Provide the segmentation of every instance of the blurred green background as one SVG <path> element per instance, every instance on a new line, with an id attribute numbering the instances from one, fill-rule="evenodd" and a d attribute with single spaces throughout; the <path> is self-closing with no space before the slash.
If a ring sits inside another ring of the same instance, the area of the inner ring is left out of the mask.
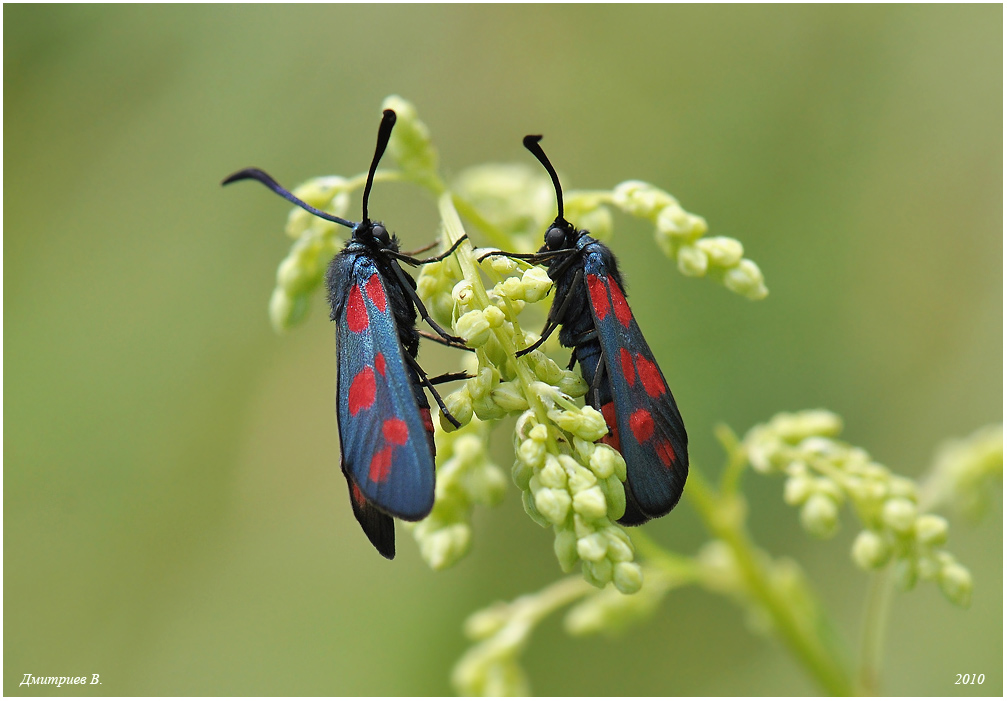
<path id="1" fill-rule="evenodd" d="M 619 218 L 614 241 L 634 306 L 688 420 L 694 469 L 720 469 L 711 427 L 723 420 L 740 432 L 779 411 L 826 406 L 846 418 L 845 437 L 900 473 L 921 476 L 939 443 L 1002 417 L 1002 7 L 348 6 L 6 6 L 4 12 L 6 418 L 4 452 L 4 692 L 134 694 L 445 694 L 450 668 L 466 647 L 460 627 L 471 610 L 542 587 L 560 576 L 548 535 L 525 516 L 514 488 L 501 508 L 478 514 L 471 557 L 446 573 L 429 572 L 401 527 L 397 561 L 380 559 L 354 523 L 337 465 L 333 330 L 318 300 L 307 324 L 283 337 L 273 335 L 265 313 L 276 265 L 286 252 L 285 204 L 259 187 L 220 189 L 219 179 L 242 166 L 261 165 L 289 186 L 320 174 L 356 174 L 369 163 L 382 98 L 397 92 L 418 105 L 450 174 L 489 160 L 532 163 L 519 138 L 540 131 L 569 188 L 607 188 L 632 177 L 657 183 L 710 222 L 711 232 L 738 237 L 765 274 L 771 296 L 753 304 L 706 280 L 685 279 L 658 253 L 644 224 Z M 749 633 L 738 608 L 705 592 L 685 590 L 672 595 L 652 621 L 619 639 L 569 640 L 550 619 L 525 655 L 535 693 L 556 695 L 801 694 L 817 692 L 780 646 Z M 893 600 L 882 689 L 886 694 L 1002 694 L 1002 502 L 980 524 L 953 521 L 949 547 L 975 576 L 974 605 L 959 611 L 930 584 Z M 753 535 L 768 551 L 800 560 L 852 646 L 856 643 L 867 578 L 849 562 L 852 519 L 832 542 L 814 542 L 802 532 L 778 479 L 747 477 Z M 376 188 L 371 205 L 414 248 L 434 238 L 435 205 L 412 187 L 389 184 Z M 646 530 L 668 548 L 691 554 L 705 540 L 696 518 L 685 505 Z M 24 675 L 101 675 L 101 687 L 17 687 Z M 434 368 L 454 362 L 426 343 L 422 358 Z M 984 686 L 954 686 L 956 673 L 985 673 Z M 509 468 L 510 438 L 501 431 L 495 445 L 501 464 Z"/>

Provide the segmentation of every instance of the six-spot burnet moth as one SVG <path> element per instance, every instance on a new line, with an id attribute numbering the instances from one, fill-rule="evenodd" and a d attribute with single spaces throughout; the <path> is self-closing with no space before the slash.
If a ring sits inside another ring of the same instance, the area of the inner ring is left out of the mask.
<path id="1" fill-rule="evenodd" d="M 390 235 L 382 223 L 370 221 L 367 206 L 375 171 L 389 141 L 397 116 L 391 109 L 384 111 L 363 195 L 362 221 L 355 223 L 314 208 L 290 193 L 265 172 L 251 167 L 225 178 L 223 185 L 240 180 L 255 179 L 294 204 L 319 217 L 350 228 L 352 233 L 344 248 L 332 259 L 325 277 L 332 320 L 336 322 L 337 362 L 337 420 L 341 446 L 341 469 L 348 483 L 354 515 L 377 550 L 388 559 L 395 558 L 394 517 L 409 521 L 418 521 L 430 514 L 434 501 L 435 472 L 433 430 L 430 409 L 423 388 L 428 388 L 448 420 L 457 425 L 432 385 L 466 376 L 462 372 L 429 379 L 416 361 L 420 333 L 416 328 L 417 310 L 438 336 L 427 336 L 448 345 L 464 348 L 464 341 L 445 332 L 429 315 L 417 295 L 415 281 L 399 266 L 399 260 L 413 266 L 442 259 L 451 254 L 463 239 L 439 256 L 421 260 L 400 252 L 397 236 Z"/>
<path id="2" fill-rule="evenodd" d="M 569 368 L 579 362 L 583 378 L 589 386 L 587 402 L 602 413 L 611 431 L 601 440 L 620 452 L 627 463 L 626 510 L 619 523 L 634 526 L 667 514 L 679 501 L 688 475 L 687 433 L 676 402 L 628 305 L 616 259 L 607 246 L 590 236 L 588 230 L 578 230 L 564 218 L 562 191 L 557 174 L 538 142 L 543 137 L 528 135 L 523 142 L 550 174 L 557 196 L 558 215 L 545 233 L 543 246 L 537 254 L 502 254 L 535 262 L 547 262 L 549 277 L 555 282 L 555 296 L 540 340 L 518 353 L 519 357 L 537 348 L 560 326 L 560 344 L 573 349 Z"/>

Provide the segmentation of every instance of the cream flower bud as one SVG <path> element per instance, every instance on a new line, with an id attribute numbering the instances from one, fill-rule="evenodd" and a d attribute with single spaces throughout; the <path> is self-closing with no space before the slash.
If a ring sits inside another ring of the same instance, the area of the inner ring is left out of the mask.
<path id="1" fill-rule="evenodd" d="M 943 545 L 946 542 L 948 534 L 948 524 L 947 520 L 940 516 L 931 514 L 925 514 L 916 519 L 914 529 L 917 541 L 922 544 L 930 547 Z"/>
<path id="2" fill-rule="evenodd" d="M 457 523 L 434 532 L 420 542 L 421 556 L 433 570 L 443 570 L 456 562 L 467 553 L 471 542 L 471 529 L 466 523 Z"/>
<path id="3" fill-rule="evenodd" d="M 657 216 L 656 221 L 657 231 L 660 236 L 669 238 L 686 240 L 694 236 L 696 227 L 690 214 L 683 209 L 679 204 L 675 203 L 663 208 Z"/>
<path id="4" fill-rule="evenodd" d="M 724 268 L 729 268 L 737 265 L 743 257 L 743 245 L 735 239 L 721 236 L 699 238 L 694 245 L 708 255 L 710 264 Z"/>
<path id="5" fill-rule="evenodd" d="M 521 278 L 515 277 L 509 277 L 499 283 L 493 288 L 493 292 L 500 297 L 516 300 L 524 300 L 525 288 Z"/>
<path id="6" fill-rule="evenodd" d="M 854 561 L 861 569 L 868 570 L 880 568 L 887 563 L 891 554 L 891 550 L 880 534 L 869 530 L 860 531 L 853 544 L 851 554 Z"/>
<path id="7" fill-rule="evenodd" d="M 568 573 L 573 569 L 579 559 L 576 534 L 569 530 L 561 530 L 556 533 L 554 541 L 554 551 L 562 571 Z"/>
<path id="8" fill-rule="evenodd" d="M 584 561 L 584 569 L 585 579 L 593 585 L 602 588 L 611 581 L 614 569 L 612 561 L 605 558 L 595 562 L 589 561 Z"/>
<path id="9" fill-rule="evenodd" d="M 942 568 L 938 576 L 939 583 L 942 591 L 949 600 L 963 607 L 970 606 L 973 587 L 973 581 L 970 572 L 962 565 L 955 563 Z"/>
<path id="10" fill-rule="evenodd" d="M 567 485 L 567 474 L 562 465 L 559 458 L 553 455 L 546 455 L 545 460 L 545 464 L 539 472 L 537 477 L 539 481 L 544 487 L 556 489 L 564 489 Z"/>
<path id="11" fill-rule="evenodd" d="M 629 595 L 637 593 L 641 588 L 643 584 L 643 575 L 642 570 L 638 564 L 634 562 L 620 562 L 615 565 L 612 579 L 615 586 L 622 594 Z"/>
<path id="12" fill-rule="evenodd" d="M 428 127 L 419 119 L 414 105 L 399 96 L 389 96 L 383 103 L 382 109 L 393 109 L 397 116 L 396 127 L 393 131 L 387 148 L 403 171 L 424 179 L 435 178 L 438 164 L 437 153 L 432 143 Z"/>
<path id="13" fill-rule="evenodd" d="M 463 279 L 455 284 L 452 290 L 451 296 L 454 301 L 463 307 L 468 308 L 474 301 L 473 284 L 468 280 Z"/>
<path id="14" fill-rule="evenodd" d="M 523 411 L 529 408 L 528 402 L 521 391 L 520 385 L 515 381 L 501 383 L 492 390 L 490 394 L 492 401 L 506 411 Z"/>
<path id="15" fill-rule="evenodd" d="M 620 519 L 625 514 L 626 504 L 626 497 L 624 483 L 618 479 L 616 475 L 612 475 L 606 479 L 601 483 L 601 487 L 605 495 L 608 506 L 608 518 L 613 521 Z"/>
<path id="16" fill-rule="evenodd" d="M 763 275 L 757 264 L 748 259 L 742 259 L 737 266 L 727 271 L 724 278 L 724 284 L 730 290 L 751 300 L 760 300 L 768 296 L 768 290 L 765 285 Z"/>
<path id="17" fill-rule="evenodd" d="M 606 538 L 608 546 L 608 557 L 615 562 L 628 562 L 633 560 L 634 554 L 634 550 L 630 540 L 623 530 L 615 526 L 610 526 L 605 528 L 603 532 Z"/>
<path id="18" fill-rule="evenodd" d="M 599 519 L 605 517 L 608 509 L 605 497 L 602 491 L 598 486 L 595 486 L 576 493 L 573 498 L 573 506 L 574 510 L 585 518 L 594 519 Z"/>
<path id="19" fill-rule="evenodd" d="M 677 258 L 679 271 L 684 275 L 692 277 L 700 277 L 706 274 L 708 267 L 708 257 L 706 253 L 698 247 L 691 245 L 683 245 L 678 249 Z"/>
<path id="20" fill-rule="evenodd" d="M 616 205 L 629 214 L 654 220 L 664 208 L 677 202 L 674 197 L 651 184 L 642 181 L 632 180 L 618 184 L 613 192 L 613 199 Z"/>
<path id="21" fill-rule="evenodd" d="M 534 501 L 537 511 L 553 525 L 558 525 L 564 523 L 571 506 L 571 497 L 566 491 L 559 489 L 552 489 L 544 488 L 535 493 Z"/>
<path id="22" fill-rule="evenodd" d="M 806 476 L 788 477 L 784 487 L 784 500 L 788 505 L 795 506 L 803 504 L 811 495 L 814 491 L 814 481 Z"/>
<path id="23" fill-rule="evenodd" d="M 489 340 L 490 334 L 490 325 L 483 310 L 472 310 L 462 315 L 455 324 L 455 332 L 464 339 L 469 346 L 474 348 L 482 346 Z"/>
<path id="24" fill-rule="evenodd" d="M 510 276 L 518 270 L 518 262 L 515 260 L 506 256 L 493 256 L 485 260 L 489 261 L 491 269 L 498 274 L 502 276 Z"/>
<path id="25" fill-rule="evenodd" d="M 269 305 L 269 315 L 272 326 L 278 332 L 285 331 L 302 319 L 307 309 L 307 295 L 290 296 L 282 287 L 276 287 L 272 294 Z"/>
<path id="26" fill-rule="evenodd" d="M 444 404 L 450 414 L 463 426 L 470 422 L 473 414 L 472 400 L 467 388 L 463 388 L 459 390 L 443 397 Z M 441 413 L 440 424 L 445 431 L 450 432 L 457 430 L 455 426 L 448 421 Z"/>
<path id="27" fill-rule="evenodd" d="M 510 620 L 506 604 L 501 603 L 476 612 L 469 616 L 464 623 L 464 633 L 470 640 L 482 640 L 488 638 L 498 632 Z"/>
<path id="28" fill-rule="evenodd" d="M 519 447 L 517 453 L 517 459 L 531 467 L 537 468 L 543 466 L 545 459 L 545 447 L 543 443 L 530 438 L 523 441 Z"/>
<path id="29" fill-rule="evenodd" d="M 803 525 L 808 532 L 818 537 L 825 538 L 832 536 L 838 526 L 838 507 L 832 499 L 820 493 L 816 493 L 807 500 L 802 508 L 800 516 Z"/>
<path id="30" fill-rule="evenodd" d="M 581 559 L 592 562 L 596 562 L 602 560 L 605 556 L 607 552 L 607 544 L 606 540 L 602 534 L 596 532 L 584 537 L 577 539 L 577 551 Z"/>
<path id="31" fill-rule="evenodd" d="M 571 397 L 579 397 L 585 395 L 589 388 L 587 384 L 580 375 L 571 371 L 563 371 L 562 377 L 557 384 L 558 389 L 565 394 Z"/>
<path id="32" fill-rule="evenodd" d="M 905 498 L 891 498 L 886 500 L 882 509 L 882 521 L 895 532 L 901 534 L 906 534 L 912 531 L 917 515 L 917 506 Z"/>
<path id="33" fill-rule="evenodd" d="M 506 319 L 506 315 L 502 310 L 495 306 L 489 306 L 483 310 L 487 321 L 491 328 L 498 328 L 503 324 Z"/>
<path id="34" fill-rule="evenodd" d="M 533 267 L 526 270 L 521 278 L 521 282 L 524 288 L 524 292 L 523 296 L 525 301 L 531 303 L 538 302 L 546 296 L 552 287 L 553 282 L 548 276 L 546 270 L 540 267 Z"/>

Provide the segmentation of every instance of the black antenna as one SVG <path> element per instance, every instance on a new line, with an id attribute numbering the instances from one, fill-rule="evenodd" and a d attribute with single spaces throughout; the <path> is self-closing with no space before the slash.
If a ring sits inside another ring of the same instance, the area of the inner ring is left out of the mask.
<path id="1" fill-rule="evenodd" d="M 556 191 L 558 207 L 558 215 L 557 220 L 561 220 L 565 221 L 562 190 L 557 173 L 541 147 L 539 143 L 543 137 L 540 135 L 526 135 L 523 140 L 524 145 L 542 164 L 550 175 Z"/>
<path id="2" fill-rule="evenodd" d="M 231 175 L 224 179 L 221 184 L 225 185 L 242 180 L 256 180 L 277 194 L 314 215 L 326 220 L 334 222 L 351 229 L 357 227 L 356 223 L 313 207 L 295 196 L 269 175 L 260 169 L 256 168 L 247 168 Z M 367 204 L 377 165 L 387 147 L 393 127 L 396 121 L 396 115 L 393 110 L 385 109 L 379 129 L 376 150 L 368 174 L 363 199 L 363 222 L 369 222 Z"/>
<path id="3" fill-rule="evenodd" d="M 375 152 L 368 174 L 363 197 L 363 222 L 369 222 L 368 209 L 368 203 L 369 195 L 378 163 L 383 155 L 389 142 L 392 130 L 396 122 L 397 117 L 395 112 L 390 109 L 383 110 L 383 117 L 380 124 Z"/>
<path id="4" fill-rule="evenodd" d="M 351 229 L 355 227 L 356 223 L 347 220 L 316 208 L 301 200 L 284 188 L 265 172 L 257 168 L 248 168 L 230 175 L 220 183 L 225 185 L 242 180 L 250 179 L 258 181 L 276 193 L 298 206 L 319 217 L 342 225 Z"/>

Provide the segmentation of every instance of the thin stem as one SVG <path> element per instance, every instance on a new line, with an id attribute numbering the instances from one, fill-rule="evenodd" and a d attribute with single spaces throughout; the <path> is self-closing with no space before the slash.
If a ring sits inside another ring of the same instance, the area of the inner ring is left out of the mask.
<path id="1" fill-rule="evenodd" d="M 502 327 L 491 330 L 508 357 L 514 358 L 512 365 L 522 390 L 539 423 L 546 424 L 548 420 L 547 411 L 539 396 L 530 390 L 530 385 L 537 380 L 529 367 L 527 361 L 515 358 L 517 350 L 512 337 Z M 472 291 L 478 306 L 484 308 L 490 306 L 489 297 L 477 268 L 471 244 L 467 243 L 459 247 L 456 256 L 464 279 L 472 282 Z M 454 197 L 447 191 L 438 199 L 438 207 L 449 238 L 454 241 L 464 233 L 459 214 L 454 205 Z M 549 448 L 554 451 L 559 451 L 551 432 L 548 439 Z"/>
<path id="2" fill-rule="evenodd" d="M 858 672 L 858 690 L 861 695 L 875 696 L 879 694 L 880 673 L 889 608 L 893 588 L 892 584 L 891 565 L 872 573 L 868 595 L 865 607 L 862 630 L 860 668 Z"/>
<path id="3" fill-rule="evenodd" d="M 804 620 L 797 615 L 789 597 L 775 588 L 766 569 L 757 556 L 757 551 L 744 530 L 740 514 L 743 510 L 733 497 L 725 498 L 713 492 L 699 471 L 694 468 L 690 472 L 687 494 L 711 533 L 731 549 L 748 593 L 752 600 L 763 607 L 775 624 L 775 629 L 786 646 L 826 692 L 833 695 L 851 695 L 855 692 L 849 676 L 839 662 L 843 655 L 833 646 L 830 637 L 819 635 L 823 627 L 820 620 Z M 818 611 L 815 618 L 823 618 Z"/>

